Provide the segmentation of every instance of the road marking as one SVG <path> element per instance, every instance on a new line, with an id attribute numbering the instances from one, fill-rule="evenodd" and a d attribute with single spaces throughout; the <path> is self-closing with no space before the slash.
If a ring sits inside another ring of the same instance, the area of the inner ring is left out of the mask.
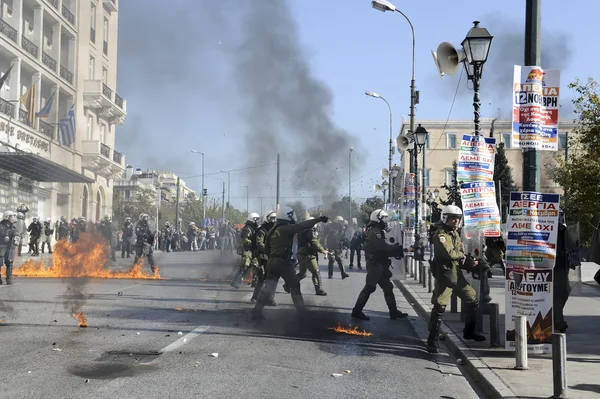
<path id="1" fill-rule="evenodd" d="M 164 353 L 176 350 L 185 344 L 189 342 L 194 338 L 208 330 L 211 326 L 200 326 L 195 329 L 181 338 L 169 345 L 159 351 L 160 353 Z"/>
<path id="2" fill-rule="evenodd" d="M 251 299 L 253 295 L 253 293 L 250 293 L 248 294 L 243 297 L 242 296 L 242 301 L 246 302 L 250 302 Z"/>
<path id="3" fill-rule="evenodd" d="M 6 284 L 4 284 L 0 285 L 0 288 L 7 288 L 11 286 L 19 285 L 18 283 L 14 283 L 10 285 Z"/>

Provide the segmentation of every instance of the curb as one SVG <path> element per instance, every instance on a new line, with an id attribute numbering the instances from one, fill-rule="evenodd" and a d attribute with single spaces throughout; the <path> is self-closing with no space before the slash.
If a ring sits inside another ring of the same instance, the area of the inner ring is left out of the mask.
<path id="1" fill-rule="evenodd" d="M 495 373 L 492 370 L 487 363 L 477 356 L 450 326 L 444 321 L 442 327 L 442 332 L 445 338 L 444 342 L 455 357 L 462 359 L 463 364 L 471 375 L 489 398 L 518 398 L 517 394 L 509 388 L 507 384 Z M 421 299 L 407 283 L 398 279 L 394 279 L 393 282 L 420 315 L 424 317 L 428 320 L 431 310 L 430 306 Z"/>

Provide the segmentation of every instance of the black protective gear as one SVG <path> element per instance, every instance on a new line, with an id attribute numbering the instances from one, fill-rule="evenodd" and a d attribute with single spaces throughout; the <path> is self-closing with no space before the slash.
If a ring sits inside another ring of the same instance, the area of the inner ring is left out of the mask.
<path id="1" fill-rule="evenodd" d="M 370 318 L 363 313 L 362 310 L 368 301 L 371 293 L 375 291 L 373 286 L 373 291 L 369 291 L 368 287 L 364 287 L 362 291 L 360 292 L 354 307 L 352 311 L 351 317 L 363 320 L 370 320 Z"/>
<path id="2" fill-rule="evenodd" d="M 319 221 L 323 223 L 327 223 L 329 219 L 329 217 L 323 215 L 318 218 Z"/>
<path id="3" fill-rule="evenodd" d="M 435 354 L 439 354 L 439 346 L 438 344 L 442 321 L 445 310 L 445 306 L 436 305 L 432 310 L 429 322 L 429 334 L 427 342 L 426 347 L 429 353 Z"/>
<path id="4" fill-rule="evenodd" d="M 476 331 L 476 317 L 478 306 L 478 302 L 475 302 L 468 305 L 465 315 L 465 327 L 463 330 L 463 338 L 469 340 L 473 340 L 477 342 L 481 342 L 486 340 L 485 336 L 477 332 Z"/>

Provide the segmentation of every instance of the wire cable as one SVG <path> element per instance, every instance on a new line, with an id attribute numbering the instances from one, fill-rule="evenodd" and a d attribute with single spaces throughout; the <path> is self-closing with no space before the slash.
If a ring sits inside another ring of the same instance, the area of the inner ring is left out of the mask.
<path id="1" fill-rule="evenodd" d="M 441 140 L 444 136 L 445 131 L 452 113 L 452 112 L 458 92 L 460 87 L 460 83 L 461 83 L 464 70 L 461 67 L 461 72 L 454 96 L 444 127 L 436 144 L 434 148 L 428 151 L 428 155 L 432 155 L 431 154 L 438 146 Z"/>

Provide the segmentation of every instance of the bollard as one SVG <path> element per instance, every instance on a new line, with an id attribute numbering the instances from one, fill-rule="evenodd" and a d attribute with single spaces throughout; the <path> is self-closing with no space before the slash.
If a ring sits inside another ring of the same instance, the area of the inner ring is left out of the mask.
<path id="1" fill-rule="evenodd" d="M 516 356 L 516 363 L 515 370 L 527 370 L 528 368 L 527 338 L 526 316 L 515 316 L 515 334 Z"/>
<path id="2" fill-rule="evenodd" d="M 431 268 L 428 267 L 428 293 L 431 293 L 433 290 L 432 284 L 433 286 L 432 277 L 433 277 L 432 275 Z"/>
<path id="3" fill-rule="evenodd" d="M 450 309 L 451 313 L 457 313 L 457 299 L 458 299 L 457 295 L 456 295 L 453 290 L 451 298 Z"/>
<path id="4" fill-rule="evenodd" d="M 463 304 L 462 298 L 461 300 L 460 318 L 461 323 L 462 322 L 464 322 L 466 317 L 466 308 Z"/>
<path id="5" fill-rule="evenodd" d="M 490 328 L 490 347 L 495 348 L 500 346 L 500 337 L 499 314 L 499 304 L 495 303 L 490 303 L 490 324 L 489 322 Z"/>
<path id="6" fill-rule="evenodd" d="M 418 262 L 419 275 L 418 280 L 420 285 L 421 284 L 423 280 L 422 263 L 423 262 Z"/>
<path id="7" fill-rule="evenodd" d="M 560 333 L 554 333 L 552 336 L 552 352 L 553 374 L 553 379 L 554 393 L 553 398 L 567 398 L 567 386 L 566 363 L 567 356 L 566 345 L 566 334 Z"/>
<path id="8" fill-rule="evenodd" d="M 418 279 L 418 264 L 417 260 L 413 257 L 413 264 L 414 276 L 414 281 L 417 281 Z"/>
<path id="9" fill-rule="evenodd" d="M 477 309 L 476 314 L 476 331 L 480 333 L 484 333 L 483 324 L 484 317 L 483 304 L 480 303 Z"/>
<path id="10" fill-rule="evenodd" d="M 404 263 L 405 275 L 406 276 L 410 275 L 409 274 L 409 261 L 408 263 L 409 257 L 405 255 L 403 258 Z"/>
<path id="11" fill-rule="evenodd" d="M 427 262 L 421 262 L 422 266 L 422 270 L 421 274 L 422 276 L 422 284 L 423 288 L 426 288 L 427 286 L 427 271 L 428 269 Z"/>

